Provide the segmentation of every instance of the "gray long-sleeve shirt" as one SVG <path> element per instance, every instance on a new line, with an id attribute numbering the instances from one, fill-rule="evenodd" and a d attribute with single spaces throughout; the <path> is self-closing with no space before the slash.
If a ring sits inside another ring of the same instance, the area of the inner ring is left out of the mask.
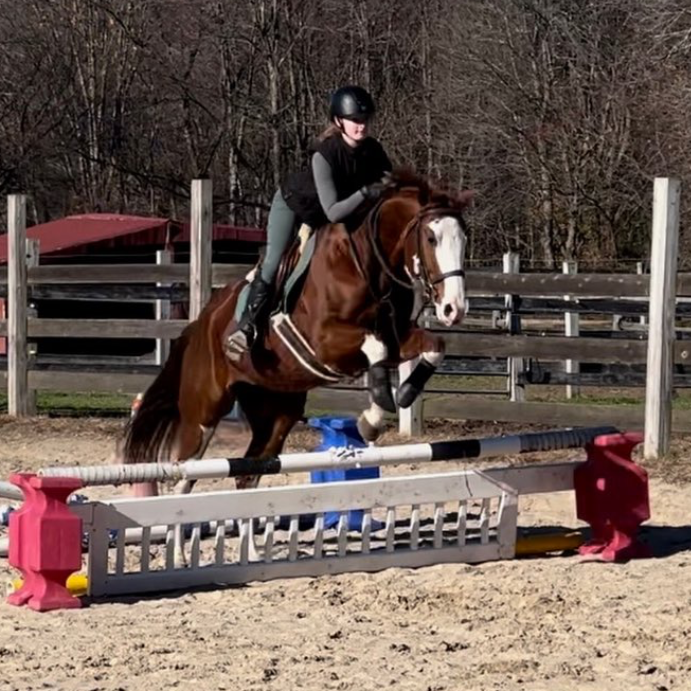
<path id="1" fill-rule="evenodd" d="M 337 197 L 337 193 L 333 178 L 331 166 L 322 154 L 315 152 L 312 158 L 312 168 L 316 189 L 320 203 L 329 221 L 335 223 L 347 217 L 364 201 L 365 197 L 362 191 L 358 190 L 346 198 L 339 201 Z"/>

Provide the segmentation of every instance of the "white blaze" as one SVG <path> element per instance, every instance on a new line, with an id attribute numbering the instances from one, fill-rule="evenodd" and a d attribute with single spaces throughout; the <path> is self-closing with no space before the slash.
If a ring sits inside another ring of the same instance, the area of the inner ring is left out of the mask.
<path id="1" fill-rule="evenodd" d="M 437 263 L 442 274 L 457 271 L 463 268 L 466 245 L 466 238 L 459 222 L 456 218 L 448 216 L 435 219 L 429 223 L 430 229 L 434 232 L 437 243 L 435 249 Z M 435 304 L 437 318 L 446 326 L 461 322 L 466 312 L 465 281 L 462 276 L 452 276 L 444 279 L 442 300 Z"/>

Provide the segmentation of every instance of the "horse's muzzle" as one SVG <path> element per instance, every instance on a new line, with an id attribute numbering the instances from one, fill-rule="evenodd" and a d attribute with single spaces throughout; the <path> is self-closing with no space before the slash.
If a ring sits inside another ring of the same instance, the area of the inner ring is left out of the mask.
<path id="1" fill-rule="evenodd" d="M 466 307 L 464 302 L 459 302 L 455 300 L 451 301 L 444 300 L 439 304 L 436 305 L 436 310 L 437 318 L 444 326 L 451 327 L 449 326 L 460 324 L 464 318 L 466 313 Z"/>
<path id="2" fill-rule="evenodd" d="M 444 281 L 444 288 L 441 299 L 435 305 L 436 315 L 438 320 L 446 327 L 459 324 L 464 318 L 467 312 L 467 301 L 465 295 L 465 289 L 464 282 L 462 277 L 448 278 Z"/>

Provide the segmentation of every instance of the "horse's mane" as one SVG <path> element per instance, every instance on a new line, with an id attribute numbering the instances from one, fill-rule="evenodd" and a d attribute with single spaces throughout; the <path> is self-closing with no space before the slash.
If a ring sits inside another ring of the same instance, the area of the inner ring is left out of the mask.
<path id="1" fill-rule="evenodd" d="M 409 167 L 395 168 L 387 178 L 387 182 L 383 194 L 379 199 L 370 201 L 359 208 L 345 222 L 351 232 L 358 228 L 368 217 L 371 224 L 373 218 L 379 211 L 383 203 L 398 197 L 413 199 L 423 208 L 432 209 L 445 209 L 461 211 L 469 204 L 474 194 L 471 190 L 461 192 L 451 189 L 439 181 L 432 182 L 427 178 L 415 172 Z"/>
<path id="2" fill-rule="evenodd" d="M 396 168 L 392 173 L 387 189 L 389 196 L 394 196 L 409 191 L 416 192 L 419 203 L 423 206 L 430 206 L 461 209 L 467 206 L 475 193 L 468 191 L 461 192 L 451 189 L 441 181 L 433 181 L 418 174 L 409 168 Z"/>
<path id="3" fill-rule="evenodd" d="M 431 187 L 428 181 L 420 175 L 416 173 L 410 168 L 396 168 L 392 173 L 387 188 L 393 192 L 398 192 L 406 188 L 414 188 L 418 190 L 421 197 L 428 197 L 431 192 Z"/>

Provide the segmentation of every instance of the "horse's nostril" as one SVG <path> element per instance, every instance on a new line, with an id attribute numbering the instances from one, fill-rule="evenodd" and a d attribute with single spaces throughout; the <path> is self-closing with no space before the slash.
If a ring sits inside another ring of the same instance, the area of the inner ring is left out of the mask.
<path id="1" fill-rule="evenodd" d="M 444 306 L 444 316 L 449 317 L 453 312 L 453 306 L 450 304 L 448 304 Z"/>

